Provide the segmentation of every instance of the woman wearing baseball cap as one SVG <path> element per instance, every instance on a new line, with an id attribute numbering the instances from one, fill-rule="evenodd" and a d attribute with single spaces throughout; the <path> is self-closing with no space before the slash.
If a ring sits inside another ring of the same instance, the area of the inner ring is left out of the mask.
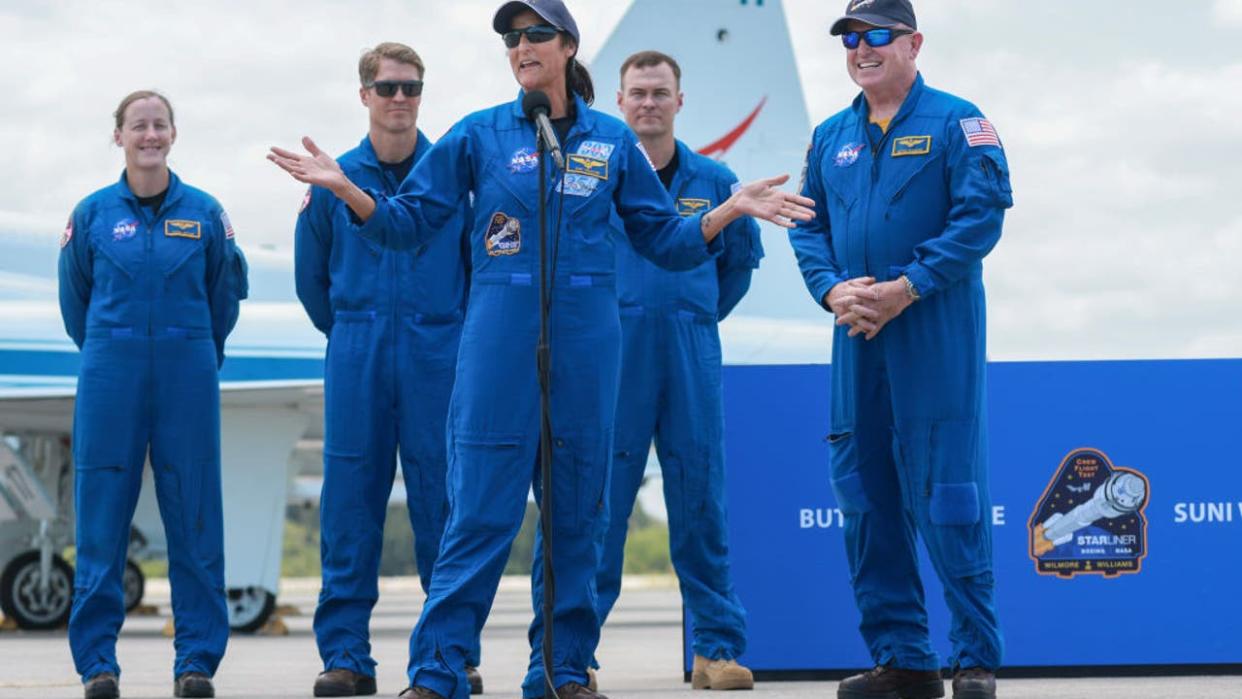
<path id="1" fill-rule="evenodd" d="M 462 671 L 469 642 L 485 622 L 533 483 L 539 498 L 540 391 L 534 362 L 539 334 L 539 267 L 542 254 L 552 272 L 550 311 L 554 572 L 556 582 L 552 687 L 561 698 L 590 699 L 601 696 L 587 688 L 587 669 L 599 635 L 593 580 L 598 563 L 597 540 L 607 520 L 606 496 L 620 360 L 620 327 L 615 286 L 615 237 L 623 230 L 639 253 L 670 269 L 692 269 L 720 252 L 719 230 L 740 216 L 753 215 L 788 227 L 812 217 L 811 200 L 776 189 L 788 176 L 751 182 L 710 213 L 681 218 L 632 131 L 621 121 L 589 108 L 594 92 L 588 72 L 576 59 L 580 36 L 572 15 L 560 0 L 529 0 L 502 3 L 491 24 L 504 41 L 511 69 L 521 89 L 516 100 L 471 114 L 456 124 L 414 168 L 396 197 L 356 188 L 309 138 L 303 140 L 308 156 L 273 147 L 269 158 L 300 181 L 327 187 L 351 207 L 361 236 L 391 248 L 418 248 L 450 219 L 464 197 L 473 196 L 472 283 L 448 425 L 450 515 L 422 615 L 412 637 L 407 698 L 467 699 L 469 689 Z M 523 110 L 523 97 L 536 92 L 546 93 L 552 124 L 565 155 L 563 169 L 548 163 L 549 181 L 539 182 L 535 127 Z M 535 615 L 529 635 L 533 649 L 522 695 L 532 698 L 546 695 L 542 653 L 542 555 L 537 542 L 533 580 Z M 540 250 L 537 213 L 539 196 L 547 196 L 549 250 Z"/>

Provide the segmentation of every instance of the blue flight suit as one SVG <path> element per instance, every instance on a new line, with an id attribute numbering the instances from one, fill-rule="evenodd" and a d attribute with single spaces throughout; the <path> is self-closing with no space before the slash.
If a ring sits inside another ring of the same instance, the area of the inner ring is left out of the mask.
<path id="1" fill-rule="evenodd" d="M 246 265 L 220 204 L 208 194 L 185 184 L 172 173 L 165 199 L 157 212 L 140 205 L 125 178 L 88 196 L 74 210 L 63 237 L 59 265 L 59 300 L 66 331 L 82 351 L 73 430 L 76 524 L 76 566 L 69 638 L 76 669 L 84 679 L 105 672 L 120 674 L 114 647 L 125 613 L 122 584 L 132 519 L 149 450 L 158 503 L 165 528 L 176 625 L 174 677 L 190 671 L 213 675 L 224 652 L 229 632 L 225 595 L 220 450 L 219 368 L 226 338 L 238 319 L 239 301 L 247 295 Z"/>
<path id="2" fill-rule="evenodd" d="M 389 247 L 406 248 L 428 242 L 469 196 L 473 196 L 473 220 L 469 236 L 473 274 L 448 423 L 450 514 L 427 601 L 411 642 L 410 681 L 452 699 L 466 699 L 469 691 L 462 668 L 470 641 L 486 619 L 533 483 L 538 500 L 539 394 L 535 355 L 539 326 L 538 176 L 533 124 L 524 117 L 519 99 L 472 114 L 455 125 L 414 169 L 395 198 L 374 191 L 376 210 L 358 233 Z M 639 253 L 681 269 L 697 267 L 723 248 L 718 238 L 705 245 L 698 215 L 682 219 L 629 128 L 623 122 L 590 109 L 577 98 L 575 116 L 563 144 L 567 162 L 564 177 L 549 167 L 548 190 L 549 262 L 554 281 L 550 325 L 554 491 L 553 526 L 556 577 L 554 684 L 583 683 L 599 634 L 594 577 L 598 563 L 600 537 L 607 521 L 606 489 L 611 461 L 620 354 L 614 212 Z M 541 601 L 543 588 L 540 532 L 535 543 L 533 586 L 535 617 L 529 632 L 532 654 L 522 693 L 527 697 L 544 696 Z"/>
<path id="3" fill-rule="evenodd" d="M 1006 159 L 998 139 L 988 144 L 988 123 L 971 103 L 927 87 L 920 75 L 884 134 L 870 119 L 864 96 L 817 127 L 809 150 L 802 193 L 817 202 L 817 218 L 790 231 L 790 238 L 810 294 L 820 303 L 836 283 L 865 275 L 884 282 L 907 276 L 922 297 L 884 327 L 872 341 L 847 336 L 847 327 L 837 326 L 833 341 L 830 447 L 832 488 L 845 518 L 844 537 L 864 637 L 875 662 L 918 671 L 941 666 L 930 645 L 915 547 L 916 532 L 923 537 L 952 613 L 950 667 L 999 667 L 1003 648 L 993 596 L 991 513 L 988 485 L 985 396 L 985 308 L 981 261 L 1000 238 L 1004 212 L 1012 203 Z"/>
<path id="4" fill-rule="evenodd" d="M 610 484 L 610 518 L 597 580 L 600 623 L 606 619 L 619 595 L 628 522 L 643 476 L 653 435 L 660 463 L 669 521 L 670 552 L 692 625 L 694 652 L 710 659 L 737 658 L 746 650 L 745 611 L 733 589 L 728 563 L 727 518 L 724 499 L 723 421 L 720 341 L 717 326 L 743 296 L 763 254 L 758 225 L 751 217 L 740 217 L 723 230 L 724 251 L 715 261 L 689 271 L 673 272 L 660 268 L 623 243 L 618 245 L 618 289 L 622 330 L 622 371 L 618 401 L 613 469 Z M 738 179 L 729 169 L 677 142 L 678 168 L 668 189 L 682 215 L 708 211 L 728 199 Z"/>
<path id="5" fill-rule="evenodd" d="M 377 599 L 383 528 L 399 453 L 403 472 L 410 523 L 415 534 L 415 555 L 423 588 L 427 591 L 447 514 L 445 424 L 465 306 L 468 272 L 461 231 L 464 217 L 452 218 L 445 226 L 452 229 L 416 251 L 389 251 L 352 233 L 346 205 L 326 190 L 312 187 L 298 217 L 295 244 L 296 292 L 313 324 L 326 335 L 324 478 L 321 499 L 321 555 L 323 583 L 313 625 L 325 669 L 344 669 L 374 677 L 376 663 L 370 652 L 369 625 L 371 611 Z M 402 183 L 380 164 L 369 138 L 337 159 L 346 175 L 356 184 L 394 195 Z M 415 161 L 426 155 L 432 144 L 420 132 L 413 156 Z M 478 642 L 471 650 L 471 665 L 478 665 Z"/>

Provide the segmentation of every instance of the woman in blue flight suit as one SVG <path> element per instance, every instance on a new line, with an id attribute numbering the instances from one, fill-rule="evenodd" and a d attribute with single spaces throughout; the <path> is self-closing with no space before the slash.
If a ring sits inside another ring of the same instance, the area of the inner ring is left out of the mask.
<path id="1" fill-rule="evenodd" d="M 116 638 L 124 618 L 122 581 L 132 519 L 149 450 L 158 500 L 165 527 L 176 625 L 175 696 L 213 697 L 212 677 L 225 650 L 229 630 L 224 590 L 218 369 L 223 360 L 224 341 L 238 318 L 239 302 L 247 293 L 245 261 L 235 244 L 228 217 L 214 197 L 181 182 L 168 168 L 167 156 L 176 136 L 171 104 L 160 94 L 141 90 L 126 97 L 115 112 L 114 141 L 125 151 L 126 167 L 119 181 L 90 195 L 75 208 L 61 239 L 59 298 L 65 329 L 82 351 L 72 440 L 75 465 L 76 560 L 74 602 L 68 627 L 71 650 L 88 699 L 118 697 L 119 668 L 115 653 Z"/>
<path id="2" fill-rule="evenodd" d="M 554 489 L 553 526 L 556 578 L 554 684 L 560 697 L 595 697 L 584 685 L 599 631 L 594 580 L 606 509 L 620 354 L 620 328 L 614 279 L 616 262 L 611 216 L 618 214 L 635 249 L 649 258 L 679 269 L 694 268 L 720 252 L 719 230 L 741 215 L 752 215 L 786 224 L 808 217 L 810 200 L 774 189 L 784 177 L 748 184 L 714 211 L 682 219 L 626 124 L 587 108 L 594 94 L 586 71 L 575 60 L 579 37 L 575 22 L 560 0 L 503 3 L 494 17 L 493 28 L 504 36 L 510 65 L 523 91 L 543 91 L 550 97 L 553 122 L 566 155 L 566 170 L 538 183 L 534 126 L 523 114 L 521 99 L 472 114 L 454 126 L 418 164 L 395 198 L 356 188 L 341 174 L 332 158 L 304 139 L 310 157 L 275 148 L 268 157 L 299 180 L 328 188 L 344 200 L 359 218 L 359 234 L 391 248 L 422 246 L 473 195 L 471 288 L 448 423 L 450 515 L 425 606 L 411 642 L 408 697 L 467 699 L 464 653 L 485 621 L 534 479 L 538 498 L 539 395 L 535 359 L 539 312 L 537 198 L 547 191 L 554 295 L 551 312 L 551 375 Z M 526 697 L 544 696 L 541 605 L 537 603 L 529 636 L 533 650 L 523 692 Z M 542 598 L 541 544 L 537 540 L 532 594 Z"/>

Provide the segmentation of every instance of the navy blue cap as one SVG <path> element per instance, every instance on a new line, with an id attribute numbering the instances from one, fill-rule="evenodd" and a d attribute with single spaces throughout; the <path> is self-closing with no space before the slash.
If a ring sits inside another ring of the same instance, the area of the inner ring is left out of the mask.
<path id="1" fill-rule="evenodd" d="M 915 15 L 910 0 L 849 0 L 845 14 L 834 22 L 830 31 L 831 35 L 839 35 L 845 32 L 849 21 L 854 20 L 877 27 L 890 28 L 900 24 L 905 25 L 912 29 L 917 29 Z"/>
<path id="2" fill-rule="evenodd" d="M 514 16 L 525 10 L 533 11 L 549 24 L 558 30 L 568 33 L 573 39 L 575 44 L 579 44 L 579 33 L 575 21 L 561 0 L 515 0 L 502 4 L 495 14 L 493 21 L 493 28 L 497 33 L 502 34 L 512 29 L 511 23 Z"/>

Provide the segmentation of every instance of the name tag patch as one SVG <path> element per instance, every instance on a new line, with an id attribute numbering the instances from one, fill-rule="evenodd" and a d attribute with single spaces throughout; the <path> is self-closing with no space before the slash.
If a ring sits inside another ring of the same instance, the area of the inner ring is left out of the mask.
<path id="1" fill-rule="evenodd" d="M 488 256 L 516 255 L 521 250 L 521 238 L 520 221 L 501 212 L 496 212 L 492 217 L 485 235 L 485 246 Z"/>
<path id="2" fill-rule="evenodd" d="M 894 139 L 891 153 L 892 157 L 910 156 L 919 155 L 925 155 L 929 153 L 931 148 L 931 135 L 921 135 L 919 136 L 908 136 L 898 137 Z"/>
<path id="3" fill-rule="evenodd" d="M 566 169 L 567 173 L 584 175 L 602 180 L 608 180 L 608 160 L 596 158 L 587 155 L 577 154 L 571 154 L 567 156 Z"/>
<path id="4" fill-rule="evenodd" d="M 681 216 L 686 217 L 701 213 L 707 210 L 711 204 L 710 200 L 698 198 L 678 198 L 676 201 L 677 211 Z"/>
<path id="5" fill-rule="evenodd" d="M 165 221 L 164 232 L 166 237 L 180 237 L 194 239 L 201 239 L 201 223 L 198 221 L 169 219 Z"/>
<path id="6" fill-rule="evenodd" d="M 566 174 L 562 181 L 558 181 L 556 191 L 560 192 L 563 188 L 564 193 L 573 196 L 579 196 L 584 197 L 589 196 L 595 192 L 599 184 L 602 180 L 594 177 L 580 174 Z"/>
<path id="7" fill-rule="evenodd" d="M 577 150 L 578 154 L 589 156 L 593 158 L 605 160 L 608 160 L 614 149 L 614 144 L 594 141 L 584 141 L 579 146 Z"/>

